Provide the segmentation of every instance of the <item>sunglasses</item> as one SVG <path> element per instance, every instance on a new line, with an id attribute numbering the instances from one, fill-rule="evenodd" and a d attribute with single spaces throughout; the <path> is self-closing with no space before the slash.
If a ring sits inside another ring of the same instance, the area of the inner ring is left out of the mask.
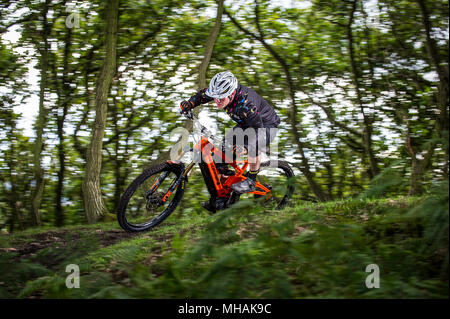
<path id="1" fill-rule="evenodd" d="M 221 102 L 228 98 L 229 96 L 221 98 L 214 98 L 215 101 Z"/>

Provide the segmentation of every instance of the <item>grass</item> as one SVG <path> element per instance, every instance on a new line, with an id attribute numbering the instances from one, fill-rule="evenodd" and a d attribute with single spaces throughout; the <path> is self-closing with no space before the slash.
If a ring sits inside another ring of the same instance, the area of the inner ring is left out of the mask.
<path id="1" fill-rule="evenodd" d="M 0 235 L 0 297 L 7 298 L 291 298 L 448 298 L 448 196 L 438 192 L 423 198 L 400 197 L 394 198 L 344 200 L 318 204 L 300 203 L 280 211 L 269 211 L 251 201 L 243 201 L 231 208 L 211 216 L 202 211 L 188 212 L 179 210 L 151 232 L 134 235 L 121 231 L 116 223 L 42 230 L 36 229 L 8 236 Z M 68 263 L 80 265 L 80 289 L 68 289 L 65 284 L 66 276 L 65 268 Z M 368 275 L 365 271 L 368 264 L 378 264 L 380 271 L 380 289 L 368 289 L 364 283 Z M 43 246 L 26 252 L 36 242 Z M 56 240 L 48 240 L 48 234 Z"/>

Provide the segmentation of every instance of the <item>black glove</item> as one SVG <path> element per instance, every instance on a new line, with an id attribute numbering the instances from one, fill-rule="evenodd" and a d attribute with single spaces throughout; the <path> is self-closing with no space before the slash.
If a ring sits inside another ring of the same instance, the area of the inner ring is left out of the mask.
<path id="1" fill-rule="evenodd" d="M 180 103 L 181 113 L 187 114 L 190 110 L 192 110 L 194 107 L 194 103 L 191 101 L 183 101 Z"/>

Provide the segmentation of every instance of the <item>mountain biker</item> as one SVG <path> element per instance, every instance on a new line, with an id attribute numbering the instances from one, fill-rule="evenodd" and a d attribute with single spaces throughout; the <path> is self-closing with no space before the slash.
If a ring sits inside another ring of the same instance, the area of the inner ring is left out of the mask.
<path id="1" fill-rule="evenodd" d="M 275 136 L 275 134 L 270 134 L 270 129 L 277 128 L 280 123 L 280 118 L 276 113 L 272 106 L 252 89 L 239 84 L 235 76 L 229 71 L 225 71 L 216 74 L 211 80 L 208 88 L 205 88 L 199 91 L 188 100 L 181 102 L 180 106 L 183 112 L 187 113 L 201 104 L 205 104 L 214 100 L 219 109 L 224 109 L 227 113 L 237 124 L 233 129 L 232 133 L 238 128 L 244 129 L 251 128 L 256 129 L 256 134 L 248 136 L 243 146 L 247 152 L 250 169 L 246 179 L 231 186 L 232 190 L 237 193 L 241 194 L 255 191 L 256 177 L 260 169 L 261 157 L 261 152 L 266 151 L 268 146 Z M 217 168 L 221 173 L 227 167 L 227 163 L 218 163 Z M 258 135 L 259 128 L 264 128 L 266 132 L 265 136 Z M 225 142 L 222 146 L 222 150 L 226 148 Z"/>

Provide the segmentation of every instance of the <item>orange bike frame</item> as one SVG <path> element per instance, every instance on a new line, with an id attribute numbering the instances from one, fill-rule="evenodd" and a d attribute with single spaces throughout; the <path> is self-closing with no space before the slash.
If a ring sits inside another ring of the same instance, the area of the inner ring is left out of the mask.
<path id="1" fill-rule="evenodd" d="M 247 160 L 241 161 L 232 161 L 219 149 L 214 146 L 206 137 L 202 136 L 199 142 L 194 147 L 194 149 L 201 152 L 203 160 L 207 166 L 217 192 L 218 197 L 228 197 L 232 191 L 231 189 L 231 185 L 246 179 L 243 175 L 249 163 Z M 221 158 L 225 163 L 229 163 L 235 170 L 236 174 L 227 178 L 223 185 L 221 182 L 218 171 L 213 160 L 212 154 Z M 270 194 L 270 190 L 257 181 L 256 186 L 256 190 L 249 193 L 264 196 Z M 241 168 L 238 164 L 243 164 Z"/>

